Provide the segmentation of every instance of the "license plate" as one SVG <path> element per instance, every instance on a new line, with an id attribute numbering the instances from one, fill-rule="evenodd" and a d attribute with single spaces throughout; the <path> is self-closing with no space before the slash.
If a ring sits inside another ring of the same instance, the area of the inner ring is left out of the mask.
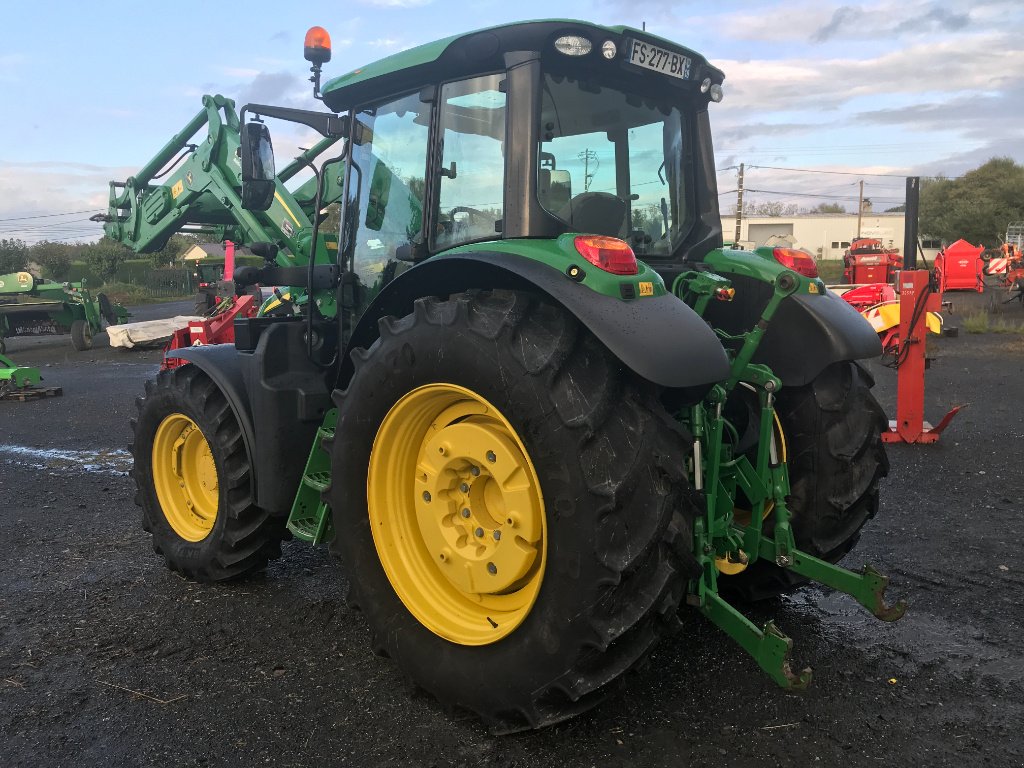
<path id="1" fill-rule="evenodd" d="M 631 39 L 627 41 L 628 54 L 627 59 L 631 64 L 684 80 L 689 78 L 691 65 L 691 61 L 688 57 L 667 50 L 646 42 Z"/>

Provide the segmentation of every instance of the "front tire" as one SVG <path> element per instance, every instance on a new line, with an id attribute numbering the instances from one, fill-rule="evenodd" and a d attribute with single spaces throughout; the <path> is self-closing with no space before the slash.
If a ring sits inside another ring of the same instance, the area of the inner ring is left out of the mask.
<path id="1" fill-rule="evenodd" d="M 252 502 L 250 463 L 236 418 L 222 393 L 208 376 L 191 364 L 158 373 L 157 378 L 146 383 L 146 396 L 137 400 L 139 415 L 133 422 L 134 439 L 131 448 L 134 460 L 132 474 L 137 486 L 135 501 L 142 508 L 143 528 L 152 534 L 154 551 L 164 557 L 167 567 L 199 582 L 216 582 L 242 577 L 262 569 L 269 560 L 280 557 L 280 542 L 285 533 L 285 519 L 270 515 Z"/>
<path id="2" fill-rule="evenodd" d="M 93 338 L 91 328 L 87 320 L 77 319 L 72 322 L 70 333 L 72 344 L 76 351 L 86 351 L 92 348 Z"/>
<path id="3" fill-rule="evenodd" d="M 497 292 L 418 300 L 412 315 L 381 320 L 381 336 L 369 349 L 355 351 L 356 371 L 347 389 L 334 394 L 339 413 L 328 498 L 334 514 L 338 549 L 349 578 L 352 601 L 366 616 L 375 650 L 395 659 L 408 676 L 446 705 L 475 711 L 496 733 L 555 723 L 596 705 L 625 673 L 644 660 L 659 638 L 676 628 L 687 579 L 700 572 L 692 555 L 692 520 L 698 512 L 684 475 L 688 441 L 649 390 L 638 382 L 566 312 L 522 293 Z M 499 476 L 502 461 L 514 461 L 512 474 Z"/>
<path id="4" fill-rule="evenodd" d="M 868 373 L 856 362 L 844 361 L 827 366 L 811 383 L 801 387 L 782 387 L 775 406 L 785 440 L 791 491 L 788 501 L 797 548 L 835 564 L 857 544 L 862 527 L 877 513 L 879 505 L 879 481 L 888 474 L 889 465 L 880 432 L 888 427 L 887 419 L 870 390 L 873 383 Z M 806 584 L 809 580 L 766 560 L 759 560 L 741 573 L 718 580 L 722 593 L 752 601 L 775 597 Z M 770 536 L 772 528 L 770 515 L 765 522 L 765 533 Z"/>

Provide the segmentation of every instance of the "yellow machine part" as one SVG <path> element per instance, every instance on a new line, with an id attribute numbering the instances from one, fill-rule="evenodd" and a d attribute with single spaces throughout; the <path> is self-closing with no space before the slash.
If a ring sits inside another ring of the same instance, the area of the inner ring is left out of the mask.
<path id="1" fill-rule="evenodd" d="M 538 595 L 545 569 L 547 526 L 539 478 L 522 441 L 506 417 L 479 394 L 455 384 L 436 383 L 413 389 L 394 405 L 381 423 L 371 452 L 367 482 L 367 502 L 372 534 L 380 562 L 398 597 L 420 623 L 439 636 L 459 645 L 478 646 L 493 643 L 511 634 L 528 616 Z"/>
<path id="2" fill-rule="evenodd" d="M 865 310 L 861 313 L 877 333 L 882 333 L 899 325 L 900 321 L 900 300 L 893 300 L 875 305 Z M 929 312 L 926 320 L 928 331 L 934 334 L 941 334 L 944 320 L 938 312 Z"/>
<path id="3" fill-rule="evenodd" d="M 194 421 L 183 413 L 173 413 L 162 420 L 154 435 L 152 453 L 152 475 L 157 498 L 166 521 L 175 533 L 186 541 L 199 542 L 208 536 L 215 524 L 219 505 L 219 482 L 216 465 L 207 439 Z"/>

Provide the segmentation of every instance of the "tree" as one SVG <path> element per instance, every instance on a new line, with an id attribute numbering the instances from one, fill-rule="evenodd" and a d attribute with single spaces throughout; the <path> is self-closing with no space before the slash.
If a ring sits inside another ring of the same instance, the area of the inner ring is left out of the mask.
<path id="1" fill-rule="evenodd" d="M 31 246 L 29 253 L 30 259 L 43 268 L 45 277 L 58 281 L 63 281 L 67 280 L 71 267 L 73 246 L 66 243 L 42 240 Z"/>
<path id="2" fill-rule="evenodd" d="M 924 181 L 921 187 L 920 212 L 920 232 L 950 242 L 962 238 L 976 245 L 997 246 L 1005 234 L 1007 224 L 1024 220 L 1024 167 L 1005 157 L 994 158 L 957 179 L 938 178 Z"/>
<path id="3" fill-rule="evenodd" d="M 133 252 L 119 243 L 105 236 L 96 243 L 82 248 L 82 255 L 88 263 L 91 269 L 102 277 L 104 281 L 110 282 L 115 276 L 119 267 L 123 261 L 131 256 Z"/>
<path id="4" fill-rule="evenodd" d="M 745 206 L 744 215 L 749 216 L 755 215 L 760 216 L 776 217 L 793 215 L 797 213 L 799 209 L 796 204 L 786 203 L 779 201 L 767 201 L 758 203 L 750 203 Z"/>
<path id="5" fill-rule="evenodd" d="M 171 235 L 164 247 L 161 250 L 148 254 L 154 267 L 165 267 L 172 263 L 177 261 L 194 245 L 200 241 L 198 236 L 191 234 L 176 233 Z"/>
<path id="6" fill-rule="evenodd" d="M 823 202 L 807 210 L 810 214 L 844 214 L 847 212 L 844 206 L 838 203 L 827 203 Z"/>
<path id="7" fill-rule="evenodd" d="M 28 250 L 26 244 L 21 240 L 12 238 L 8 239 L 0 239 L 0 274 L 6 274 L 25 270 L 28 259 Z"/>

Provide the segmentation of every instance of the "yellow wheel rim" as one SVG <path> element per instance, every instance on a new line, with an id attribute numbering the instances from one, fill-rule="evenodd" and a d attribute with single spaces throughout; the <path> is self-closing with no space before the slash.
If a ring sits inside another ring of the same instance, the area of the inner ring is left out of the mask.
<path id="1" fill-rule="evenodd" d="M 441 637 L 458 644 L 476 646 L 496 642 L 513 632 L 527 617 L 539 593 L 546 561 L 546 520 L 539 480 L 523 443 L 507 419 L 488 401 L 466 388 L 450 384 L 432 384 L 410 391 L 391 408 L 378 430 L 370 458 L 367 485 L 368 511 L 376 550 L 387 577 L 404 605 L 422 625 Z"/>
<path id="2" fill-rule="evenodd" d="M 725 556 L 715 558 L 715 565 L 720 574 L 728 576 L 739 574 L 748 568 L 747 554 L 739 549 L 739 557 L 734 561 Z M 787 462 L 787 446 L 782 425 L 777 413 L 773 411 L 774 419 L 774 438 L 776 442 L 776 452 L 782 464 Z M 749 525 L 752 513 L 752 509 L 737 508 L 733 510 L 734 521 L 741 525 Z M 768 500 L 764 506 L 762 519 L 766 519 L 774 508 L 774 500 Z"/>
<path id="3" fill-rule="evenodd" d="M 152 453 L 152 472 L 157 498 L 167 522 L 177 535 L 190 542 L 202 541 L 209 534 L 215 523 L 219 502 L 219 485 L 216 466 L 207 439 L 193 420 L 181 413 L 174 413 L 164 418 L 155 432 Z"/>

